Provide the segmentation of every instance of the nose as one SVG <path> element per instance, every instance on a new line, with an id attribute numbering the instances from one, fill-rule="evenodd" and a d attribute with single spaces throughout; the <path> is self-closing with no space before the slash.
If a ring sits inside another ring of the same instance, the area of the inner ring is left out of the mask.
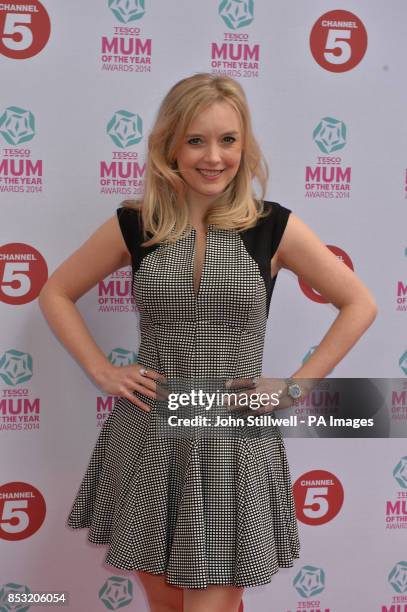
<path id="1" fill-rule="evenodd" d="M 213 165 L 218 164 L 221 159 L 221 151 L 218 144 L 216 143 L 208 143 L 207 148 L 206 146 L 205 151 L 204 160 Z"/>

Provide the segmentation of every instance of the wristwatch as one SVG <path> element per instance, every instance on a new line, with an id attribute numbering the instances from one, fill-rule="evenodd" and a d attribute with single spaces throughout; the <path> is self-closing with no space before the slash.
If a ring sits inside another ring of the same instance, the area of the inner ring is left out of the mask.
<path id="1" fill-rule="evenodd" d="M 291 379 L 287 379 L 286 382 L 287 386 L 286 390 L 287 394 L 291 399 L 296 400 L 300 398 L 303 394 L 303 391 L 301 387 L 295 380 Z"/>

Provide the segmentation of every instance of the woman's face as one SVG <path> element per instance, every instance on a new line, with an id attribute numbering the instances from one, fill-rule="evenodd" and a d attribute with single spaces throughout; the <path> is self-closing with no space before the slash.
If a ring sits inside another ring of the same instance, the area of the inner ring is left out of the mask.
<path id="1" fill-rule="evenodd" d="M 183 140 L 177 158 L 178 169 L 187 185 L 187 199 L 209 204 L 212 200 L 222 193 L 238 172 L 242 153 L 242 136 L 238 113 L 228 102 L 218 102 L 213 104 L 199 114 L 191 123 Z"/>

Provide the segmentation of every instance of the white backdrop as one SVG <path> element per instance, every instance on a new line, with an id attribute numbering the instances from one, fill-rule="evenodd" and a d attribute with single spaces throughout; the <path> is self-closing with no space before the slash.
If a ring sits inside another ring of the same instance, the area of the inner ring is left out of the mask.
<path id="1" fill-rule="evenodd" d="M 390 6 L 377 1 L 341 2 L 315 0 L 311 3 L 258 0 L 191 1 L 135 0 L 43 1 L 0 3 L 0 182 L 1 212 L 0 271 L 1 318 L 0 381 L 0 608 L 5 610 L 7 592 L 69 591 L 69 608 L 76 612 L 110 609 L 149 610 L 136 574 L 117 570 L 102 563 L 107 549 L 86 542 L 87 531 L 72 531 L 64 524 L 100 429 L 115 399 L 104 396 L 51 333 L 39 310 L 37 296 L 48 275 L 126 199 L 141 193 L 147 136 L 162 98 L 176 81 L 199 71 L 223 71 L 238 79 L 248 95 L 255 132 L 271 167 L 268 197 L 292 209 L 360 276 L 376 297 L 380 312 L 372 328 L 331 374 L 336 377 L 407 377 L 407 261 L 405 75 L 407 4 L 394 0 Z M 302 551 L 293 568 L 280 570 L 269 585 L 245 590 L 244 611 L 294 612 L 298 610 L 404 612 L 407 608 L 407 447 L 405 439 L 290 439 L 286 441 L 299 516 Z M 290 376 L 324 335 L 337 312 L 285 271 L 280 272 L 273 297 L 264 360 L 264 375 Z M 130 269 L 122 269 L 76 303 L 101 349 L 116 363 L 132 363 L 137 358 L 138 336 L 137 314 L 128 293 Z M 392 418 L 407 419 L 406 400 L 394 404 Z M 123 122 L 134 126 L 134 142 L 124 140 Z M 324 477 L 333 483 L 318 491 L 310 481 Z M 303 499 L 324 498 L 312 509 Z M 113 597 L 112 583 L 120 586 Z"/>

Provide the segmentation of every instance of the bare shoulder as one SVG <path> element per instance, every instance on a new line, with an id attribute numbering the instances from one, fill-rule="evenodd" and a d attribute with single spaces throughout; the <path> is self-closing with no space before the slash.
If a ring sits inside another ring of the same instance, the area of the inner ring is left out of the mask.
<path id="1" fill-rule="evenodd" d="M 94 231 L 85 242 L 70 255 L 56 268 L 43 287 L 41 293 L 50 291 L 64 295 L 74 302 L 113 272 L 131 263 L 131 257 L 122 234 L 116 211 Z"/>

